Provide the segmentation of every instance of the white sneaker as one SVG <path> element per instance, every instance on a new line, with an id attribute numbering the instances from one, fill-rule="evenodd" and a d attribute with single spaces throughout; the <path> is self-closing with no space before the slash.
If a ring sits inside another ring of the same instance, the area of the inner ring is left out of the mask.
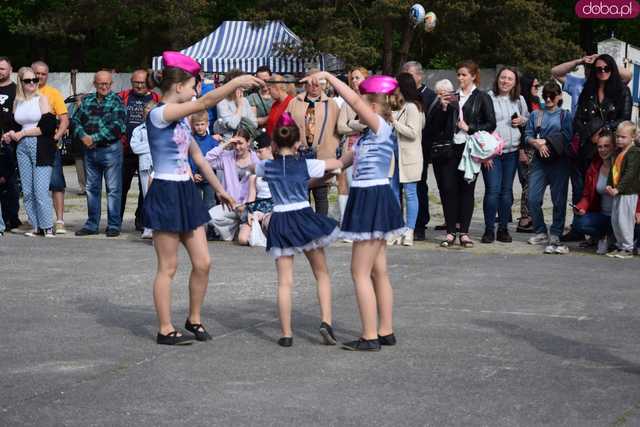
<path id="1" fill-rule="evenodd" d="M 44 235 L 45 238 L 52 238 L 54 237 L 54 233 L 53 228 L 49 228 L 45 230 Z"/>
<path id="2" fill-rule="evenodd" d="M 556 245 L 555 248 L 555 253 L 558 254 L 568 254 L 569 252 L 569 247 L 566 245 Z"/>
<path id="3" fill-rule="evenodd" d="M 152 230 L 147 228 L 145 228 L 141 236 L 142 239 L 152 239 Z"/>
<path id="4" fill-rule="evenodd" d="M 36 237 L 38 235 L 38 231 L 37 229 L 33 229 L 33 230 L 25 232 L 24 235 L 24 236 L 31 237 Z"/>
<path id="5" fill-rule="evenodd" d="M 549 238 L 547 234 L 545 233 L 539 233 L 534 236 L 528 239 L 528 243 L 532 245 L 539 245 L 546 244 L 549 242 Z"/>
<path id="6" fill-rule="evenodd" d="M 609 247 L 609 240 L 607 236 L 604 237 L 598 241 L 596 253 L 599 255 L 606 255 Z"/>
<path id="7" fill-rule="evenodd" d="M 401 242 L 401 236 L 397 236 L 395 237 L 394 237 L 387 239 L 387 246 L 399 245 Z"/>
<path id="8" fill-rule="evenodd" d="M 405 233 L 402 237 L 402 245 L 405 246 L 413 246 L 413 239 L 414 231 L 410 229 L 405 232 Z"/>
<path id="9" fill-rule="evenodd" d="M 67 232 L 65 228 L 65 225 L 63 221 L 56 221 L 56 222 L 54 225 L 54 230 L 55 234 L 66 234 Z"/>
<path id="10" fill-rule="evenodd" d="M 546 254 L 556 254 L 557 246 L 555 245 L 549 245 L 545 247 L 544 252 Z"/>

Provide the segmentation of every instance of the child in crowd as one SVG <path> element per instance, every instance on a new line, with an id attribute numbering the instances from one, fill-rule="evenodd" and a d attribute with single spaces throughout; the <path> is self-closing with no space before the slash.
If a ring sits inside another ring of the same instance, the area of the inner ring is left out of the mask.
<path id="1" fill-rule="evenodd" d="M 319 331 L 326 345 L 336 345 L 336 340 L 332 330 L 331 293 L 331 284 L 323 248 L 337 239 L 340 233 L 336 221 L 326 216 L 315 213 L 311 208 L 307 197 L 309 180 L 313 177 L 320 178 L 325 176 L 325 171 L 343 167 L 342 160 L 309 160 L 297 155 L 300 133 L 293 119 L 288 113 L 284 113 L 274 130 L 273 138 L 277 151 L 274 159 L 259 162 L 256 166 L 256 176 L 263 177 L 267 181 L 273 200 L 274 206 L 267 233 L 267 252 L 275 258 L 278 278 L 278 306 L 282 335 L 278 342 L 281 347 L 292 347 L 293 339 L 291 320 L 294 254 L 305 253 L 317 281 L 318 295 L 322 320 Z"/>
<path id="2" fill-rule="evenodd" d="M 271 194 L 268 184 L 263 178 L 252 174 L 249 178 L 249 193 L 247 199 L 246 208 L 243 214 L 238 236 L 238 243 L 241 245 L 249 245 L 253 221 L 257 221 L 261 225 L 263 230 L 267 229 L 268 223 L 273 207 L 273 203 Z M 257 156 L 260 161 L 272 160 L 273 156 L 271 144 L 271 140 L 265 132 L 258 136 L 254 142 L 254 146 Z"/>
<path id="3" fill-rule="evenodd" d="M 134 129 L 131 136 L 130 145 L 132 152 L 138 155 L 139 159 L 139 178 L 143 195 L 143 199 L 146 195 L 152 178 L 153 166 L 149 145 L 147 131 L 145 122 L 144 121 Z M 145 121 L 148 114 L 158 104 L 154 101 L 151 101 L 145 105 L 143 112 Z M 141 238 L 146 239 L 152 239 L 152 230 L 148 228 L 144 228 Z"/>
<path id="4" fill-rule="evenodd" d="M 209 112 L 203 111 L 192 115 L 190 119 L 194 139 L 200 148 L 202 154 L 204 155 L 210 150 L 218 146 L 221 136 L 218 134 L 211 136 L 208 131 L 209 125 Z M 205 205 L 209 210 L 216 205 L 216 201 L 214 192 L 193 161 L 194 160 L 190 157 L 189 161 L 196 186 L 201 194 Z M 216 240 L 216 235 L 214 226 L 207 224 L 207 240 Z"/>
<path id="5" fill-rule="evenodd" d="M 640 193 L 640 149 L 633 143 L 638 133 L 635 125 L 629 121 L 624 121 L 618 125 L 616 132 L 616 146 L 620 151 L 612 165 L 606 190 L 608 194 L 614 198 L 613 202 L 611 220 L 614 233 L 617 243 L 617 249 L 607 254 L 607 256 L 625 259 L 633 258 L 635 224 L 640 220 L 640 206 L 638 202 L 638 193 Z"/>
<path id="6" fill-rule="evenodd" d="M 194 139 L 204 156 L 210 150 L 216 147 L 219 143 L 218 139 L 219 135 L 211 136 L 208 132 L 209 123 L 208 122 L 208 112 L 204 111 L 192 115 L 190 119 Z M 189 160 L 195 183 L 202 195 L 203 200 L 208 210 L 216 204 L 214 192 L 195 164 L 191 157 Z"/>
<path id="7" fill-rule="evenodd" d="M 353 109 L 359 118 L 360 122 L 368 127 L 367 131 L 354 147 L 353 179 L 341 228 L 343 237 L 353 240 L 351 271 L 355 284 L 356 293 L 363 329 L 360 339 L 342 344 L 344 349 L 356 351 L 379 351 L 382 345 L 393 345 L 397 342 L 392 328 L 393 294 L 387 268 L 386 239 L 401 235 L 406 231 L 400 206 L 390 186 L 388 175 L 394 150 L 393 130 L 390 124 L 392 117 L 388 98 L 399 85 L 395 79 L 385 76 L 371 76 L 358 86 L 363 98 L 330 73 L 319 72 L 302 80 L 316 83 L 325 78 Z"/>
<path id="8" fill-rule="evenodd" d="M 171 319 L 171 283 L 177 269 L 179 243 L 183 244 L 193 265 L 189 281 L 189 311 L 184 328 L 192 333 L 199 342 L 212 339 L 201 321 L 201 309 L 207 289 L 211 262 L 203 225 L 209 221 L 209 215 L 190 174 L 188 159 L 189 154 L 202 175 L 216 191 L 221 202 L 234 206 L 236 202 L 224 189 L 203 156 L 200 149 L 193 139 L 186 117 L 211 108 L 227 96 L 239 90 L 264 84 L 261 80 L 249 75 L 240 76 L 199 98 L 194 100 L 196 79 L 201 67 L 194 59 L 177 52 L 163 52 L 163 71 L 151 74 L 152 79 L 162 92 L 161 104 L 149 112 L 146 121 L 150 149 L 154 167 L 154 178 L 144 202 L 144 226 L 153 229 L 154 246 L 157 256 L 157 271 L 154 283 L 154 301 L 159 320 L 158 344 L 171 345 L 191 344 L 192 339 L 179 332 L 173 325 Z"/>

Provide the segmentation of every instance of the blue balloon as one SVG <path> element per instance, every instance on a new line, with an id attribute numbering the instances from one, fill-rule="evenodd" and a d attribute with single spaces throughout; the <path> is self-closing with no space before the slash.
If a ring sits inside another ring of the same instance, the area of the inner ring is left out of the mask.
<path id="1" fill-rule="evenodd" d="M 410 18 L 413 24 L 414 25 L 418 25 L 424 22 L 426 14 L 424 7 L 420 4 L 415 4 L 411 7 L 410 12 Z"/>

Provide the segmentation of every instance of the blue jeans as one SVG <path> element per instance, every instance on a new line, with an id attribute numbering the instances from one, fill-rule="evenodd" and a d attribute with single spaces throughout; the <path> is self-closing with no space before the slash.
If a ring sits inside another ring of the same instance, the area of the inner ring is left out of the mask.
<path id="1" fill-rule="evenodd" d="M 547 228 L 544 218 L 542 207 L 546 186 L 550 187 L 553 210 L 553 221 L 550 229 L 550 233 L 555 236 L 561 236 L 563 232 L 565 223 L 569 176 L 570 178 L 570 167 L 566 158 L 561 158 L 551 162 L 544 162 L 539 159 L 536 154 L 530 165 L 529 178 L 529 209 L 533 222 L 535 232 L 539 234 L 547 232 Z"/>
<path id="2" fill-rule="evenodd" d="M 0 215 L 0 233 L 4 233 L 5 229 L 5 224 L 1 214 Z"/>
<path id="3" fill-rule="evenodd" d="M 611 216 L 603 214 L 602 212 L 590 212 L 583 215 L 574 215 L 574 219 L 573 224 L 574 230 L 580 233 L 588 235 L 598 240 L 609 234 L 610 236 L 613 232 L 611 222 Z"/>
<path id="4" fill-rule="evenodd" d="M 49 190 L 55 192 L 64 192 L 66 188 L 66 183 L 63 171 L 62 158 L 60 150 L 56 150 L 53 163 L 52 170 L 50 185 Z"/>
<path id="5" fill-rule="evenodd" d="M 101 193 L 103 176 L 106 183 L 108 216 L 107 229 L 120 230 L 121 224 L 120 210 L 121 206 L 122 184 L 122 164 L 123 160 L 122 145 L 118 141 L 106 147 L 99 147 L 85 151 L 86 183 L 88 218 L 83 228 L 93 231 L 98 231 L 101 214 Z"/>
<path id="6" fill-rule="evenodd" d="M 511 211 L 513 203 L 513 184 L 518 165 L 518 151 L 515 152 L 504 154 L 493 159 L 493 165 L 492 170 L 482 166 L 482 172 L 485 185 L 485 193 L 483 202 L 483 206 L 485 225 L 485 231 L 493 233 L 495 229 L 495 220 L 497 212 L 500 220 L 499 229 L 506 229 L 511 216 Z"/>
<path id="7" fill-rule="evenodd" d="M 200 183 L 196 184 L 196 185 L 202 196 L 205 206 L 210 209 L 216 205 L 215 193 L 209 184 L 205 182 L 206 183 Z"/>
<path id="8" fill-rule="evenodd" d="M 413 182 L 409 183 L 405 183 L 401 184 L 402 188 L 403 188 L 406 201 L 406 226 L 411 229 L 415 229 L 419 206 L 417 192 L 417 182 Z"/>

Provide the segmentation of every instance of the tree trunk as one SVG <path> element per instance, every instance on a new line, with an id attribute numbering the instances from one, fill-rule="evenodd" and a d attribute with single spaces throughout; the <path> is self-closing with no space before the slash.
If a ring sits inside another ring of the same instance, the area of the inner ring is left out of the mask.
<path id="1" fill-rule="evenodd" d="M 596 48 L 593 41 L 593 21 L 588 19 L 581 19 L 580 22 L 580 46 L 587 54 L 591 54 L 596 53 Z"/>
<path id="2" fill-rule="evenodd" d="M 383 23 L 384 44 L 383 45 L 383 74 L 387 75 L 391 75 L 393 72 L 392 53 L 393 31 L 393 21 L 389 18 L 384 18 Z"/>
<path id="3" fill-rule="evenodd" d="M 413 38 L 414 32 L 415 27 L 409 23 L 405 21 L 405 30 L 404 30 L 402 42 L 399 54 L 398 70 L 408 59 L 409 52 Z"/>

